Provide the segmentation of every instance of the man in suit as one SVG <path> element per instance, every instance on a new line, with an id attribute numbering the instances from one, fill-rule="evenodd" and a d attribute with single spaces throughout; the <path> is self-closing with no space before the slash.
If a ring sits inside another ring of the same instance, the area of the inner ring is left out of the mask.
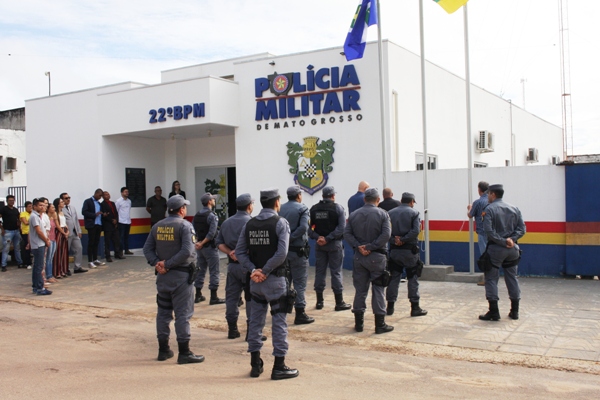
<path id="1" fill-rule="evenodd" d="M 94 268 L 106 264 L 98 259 L 98 249 L 100 237 L 102 230 L 102 214 L 100 200 L 103 194 L 103 190 L 99 188 L 94 192 L 94 195 L 83 202 L 82 213 L 84 217 L 84 226 L 88 232 L 88 248 L 87 248 L 89 267 Z"/>
<path id="2" fill-rule="evenodd" d="M 80 239 L 82 235 L 77 212 L 75 208 L 71 204 L 71 196 L 67 193 L 61 193 L 60 197 L 64 202 L 65 206 L 63 210 L 63 213 L 65 217 L 69 233 L 68 240 L 68 248 L 70 254 L 74 255 L 74 273 L 83 273 L 89 270 L 82 268 L 81 264 L 82 260 L 82 247 Z M 67 275 L 71 275 L 70 270 L 67 270 Z"/>
<path id="3" fill-rule="evenodd" d="M 117 226 L 118 220 L 118 215 L 115 203 L 110 200 L 110 193 L 104 190 L 103 195 L 104 200 L 101 205 L 102 217 L 102 224 L 105 238 L 104 242 L 106 262 L 112 262 L 110 251 L 110 244 L 113 243 L 115 258 L 120 259 L 125 259 L 120 248 L 120 239 Z"/>

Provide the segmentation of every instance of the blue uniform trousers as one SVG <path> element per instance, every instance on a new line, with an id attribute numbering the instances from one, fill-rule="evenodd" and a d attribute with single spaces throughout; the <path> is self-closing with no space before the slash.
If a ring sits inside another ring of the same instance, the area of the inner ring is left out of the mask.
<path id="1" fill-rule="evenodd" d="M 177 338 L 177 342 L 184 342 L 189 341 L 191 337 L 191 333 L 189 321 L 193 315 L 194 311 L 194 289 L 193 285 L 188 283 L 189 273 L 181 271 L 171 270 L 163 275 L 157 275 L 156 285 L 157 287 L 157 302 L 158 308 L 156 320 L 157 337 L 159 341 L 164 340 L 168 340 L 170 335 L 170 323 L 173 319 L 173 313 L 175 317 L 175 329 Z"/>
<path id="2" fill-rule="evenodd" d="M 402 276 L 407 266 L 415 266 L 419 258 L 419 254 L 413 254 L 411 250 L 403 249 L 396 249 L 391 251 L 390 257 L 395 263 L 404 267 L 402 271 L 398 270 L 392 270 L 391 273 L 392 277 L 390 283 L 386 289 L 386 301 L 393 302 L 397 301 L 400 282 Z M 408 280 L 407 286 L 408 292 L 408 297 L 411 302 L 419 302 L 420 298 L 418 278 L 412 270 L 411 274 L 407 274 Z"/>
<path id="3" fill-rule="evenodd" d="M 253 297 L 250 318 L 248 338 L 248 352 L 260 351 L 263 345 L 262 339 L 262 332 L 266 322 L 266 317 L 269 306 L 268 302 L 279 299 L 287 294 L 287 286 L 285 277 L 277 277 L 271 273 L 264 282 L 258 283 L 250 281 L 251 293 Z M 273 351 L 272 355 L 276 357 L 282 357 L 286 356 L 289 346 L 287 338 L 288 333 L 287 320 L 287 314 L 283 312 L 272 315 L 272 333 Z M 272 310 L 279 310 L 279 305 L 271 306 Z M 255 296 L 260 301 L 255 301 Z"/>
<path id="4" fill-rule="evenodd" d="M 504 261 L 511 261 L 516 260 L 519 256 L 517 245 L 511 249 L 491 243 L 488 250 L 492 264 L 496 267 L 484 273 L 486 294 L 487 300 L 495 301 L 499 300 L 498 292 L 499 268 Z M 518 271 L 518 266 L 503 268 L 504 278 L 507 288 L 510 300 L 519 300 L 521 296 L 517 275 Z"/>
<path id="5" fill-rule="evenodd" d="M 239 299 L 246 286 L 246 280 L 249 279 L 247 275 L 247 271 L 240 263 L 229 263 L 228 265 L 225 291 L 226 295 L 226 318 L 227 322 L 237 322 L 239 315 L 239 307 L 238 305 Z M 250 316 L 251 304 L 252 302 L 246 298 L 246 319 L 249 320 Z"/>
<path id="6" fill-rule="evenodd" d="M 309 263 L 308 258 L 301 256 L 291 250 L 288 254 L 287 259 L 289 263 L 292 279 L 293 286 L 297 293 L 295 304 L 295 308 L 305 308 L 306 306 L 305 293 L 307 285 Z"/>
<path id="7" fill-rule="evenodd" d="M 354 255 L 353 271 L 352 275 L 353 279 L 353 283 L 356 290 L 352 310 L 354 312 L 366 312 L 366 299 L 368 295 L 370 284 L 372 293 L 372 308 L 375 315 L 386 315 L 386 307 L 383 286 L 371 285 L 372 281 L 380 277 L 385 269 L 386 256 L 382 254 L 374 252 L 366 256 L 361 255 L 357 250 Z"/>
<path id="8" fill-rule="evenodd" d="M 208 244 L 201 249 L 196 251 L 197 255 L 197 260 L 199 271 L 195 281 L 195 287 L 201 289 L 203 288 L 207 270 L 208 269 L 210 277 L 208 289 L 211 290 L 217 290 L 219 286 L 220 278 L 218 249 Z"/>
<path id="9" fill-rule="evenodd" d="M 343 259 L 343 246 L 341 240 L 334 240 L 323 246 L 316 245 L 315 252 L 316 260 L 315 277 L 314 290 L 317 292 L 324 292 L 326 285 L 327 268 L 329 267 L 331 274 L 331 286 L 334 294 L 339 294 L 343 293 L 342 271 Z"/>

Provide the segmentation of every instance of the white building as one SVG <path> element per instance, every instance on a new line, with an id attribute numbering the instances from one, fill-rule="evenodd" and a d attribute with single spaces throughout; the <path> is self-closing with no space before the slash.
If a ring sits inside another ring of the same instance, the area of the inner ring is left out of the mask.
<path id="1" fill-rule="evenodd" d="M 209 190 L 222 194 L 221 209 L 239 193 L 249 192 L 257 197 L 261 188 L 277 186 L 283 195 L 296 175 L 307 191 L 303 200 L 309 207 L 321 198 L 320 190 L 325 184 L 336 186 L 338 202 L 344 205 L 362 179 L 381 189 L 383 181 L 380 99 L 376 43 L 369 43 L 364 58 L 347 63 L 339 47 L 281 56 L 263 54 L 163 71 L 160 84 L 150 85 L 128 82 L 26 101 L 28 182 L 29 197 L 44 196 L 52 198 L 67 190 L 78 205 L 98 187 L 109 190 L 116 200 L 121 186 L 129 185 L 137 205 L 132 211 L 133 234 L 146 234 L 150 228 L 144 200 L 153 195 L 154 186 L 161 185 L 166 197 L 174 180 L 178 180 L 192 202 L 189 213 L 194 213 L 199 207 L 199 194 Z M 551 164 L 562 151 L 562 130 L 478 86 L 471 86 L 473 162 L 478 166 L 500 167 Z M 397 171 L 413 171 L 422 166 L 422 125 L 419 57 L 389 41 L 383 41 L 384 72 L 386 177 Z M 467 168 L 465 84 L 463 79 L 431 63 L 426 63 L 428 150 L 432 167 L 442 169 Z M 54 180 L 45 171 L 55 166 L 50 155 L 56 149 L 65 160 L 64 173 Z M 487 132 L 484 143 L 479 143 L 480 131 Z M 475 151 L 478 145 L 486 152 Z"/>
<path id="2" fill-rule="evenodd" d="M 0 111 L 0 197 L 3 201 L 10 192 L 19 196 L 22 192 L 24 198 L 24 188 L 26 184 L 26 166 L 25 157 L 26 153 L 25 128 L 25 108 Z"/>

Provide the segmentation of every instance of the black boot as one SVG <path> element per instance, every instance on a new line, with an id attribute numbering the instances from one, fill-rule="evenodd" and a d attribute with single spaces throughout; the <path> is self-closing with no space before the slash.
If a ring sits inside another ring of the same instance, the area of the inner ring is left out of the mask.
<path id="1" fill-rule="evenodd" d="M 206 300 L 205 296 L 202 295 L 202 293 L 201 288 L 196 288 L 195 303 L 198 303 Z"/>
<path id="2" fill-rule="evenodd" d="M 324 305 L 324 301 L 323 292 L 316 292 L 317 299 L 316 308 L 318 310 L 319 310 L 323 309 Z"/>
<path id="3" fill-rule="evenodd" d="M 263 368 L 264 363 L 262 359 L 260 357 L 260 351 L 253 351 L 255 352 L 251 352 L 251 364 L 252 368 L 251 371 L 250 376 L 255 378 L 260 376 L 264 369 Z"/>
<path id="4" fill-rule="evenodd" d="M 419 303 L 420 302 L 411 302 L 411 317 L 414 317 L 423 316 L 427 315 L 427 311 L 420 308 Z"/>
<path id="5" fill-rule="evenodd" d="M 385 323 L 385 315 L 375 315 L 375 332 L 376 334 L 380 334 L 390 332 L 394 330 L 394 326 L 390 326 Z"/>
<path id="6" fill-rule="evenodd" d="M 501 319 L 501 318 L 498 307 L 498 301 L 495 301 L 489 300 L 489 310 L 486 314 L 478 316 L 480 320 L 491 321 L 497 321 Z"/>
<path id="7" fill-rule="evenodd" d="M 275 360 L 272 372 L 271 379 L 273 380 L 277 380 L 293 378 L 297 377 L 299 374 L 299 370 L 290 368 L 285 365 L 285 357 L 275 357 Z"/>
<path id="8" fill-rule="evenodd" d="M 509 318 L 513 319 L 514 320 L 518 320 L 519 318 L 519 300 L 512 300 L 511 298 L 511 309 L 509 313 Z"/>
<path id="9" fill-rule="evenodd" d="M 170 348 L 168 339 L 164 340 L 159 340 L 159 351 L 157 359 L 159 361 L 164 361 L 174 356 L 174 353 Z"/>
<path id="10" fill-rule="evenodd" d="M 355 313 L 354 311 L 355 323 L 355 330 L 358 332 L 363 332 L 364 328 L 364 312 L 356 311 Z"/>
<path id="11" fill-rule="evenodd" d="M 201 355 L 196 355 L 190 351 L 189 346 L 189 341 L 184 342 L 178 342 L 179 352 L 177 363 L 180 364 L 196 363 L 200 363 L 204 361 L 205 357 Z"/>
<path id="12" fill-rule="evenodd" d="M 342 311 L 351 309 L 353 307 L 349 304 L 344 302 L 343 297 L 343 293 L 338 293 L 340 294 L 335 294 L 335 300 L 336 304 L 335 307 L 335 311 Z"/>
<path id="13" fill-rule="evenodd" d="M 309 317 L 305 312 L 305 308 L 295 308 L 296 314 L 294 322 L 295 325 L 308 324 L 315 322 L 314 318 Z"/>
<path id="14" fill-rule="evenodd" d="M 221 304 L 225 303 L 225 299 L 222 299 L 218 298 L 217 293 L 217 289 L 213 289 L 215 290 L 211 290 L 211 296 L 210 298 L 209 305 L 214 305 Z"/>
<path id="15" fill-rule="evenodd" d="M 388 301 L 387 304 L 386 314 L 389 316 L 393 315 L 395 310 L 394 309 L 395 302 L 391 301 Z"/>
<path id="16" fill-rule="evenodd" d="M 248 342 L 249 323 L 247 320 L 247 328 L 245 337 L 245 341 Z M 268 338 L 264 335 L 261 336 L 261 341 L 266 341 L 267 339 Z"/>
<path id="17" fill-rule="evenodd" d="M 238 329 L 237 324 L 237 320 L 230 322 L 228 320 L 228 339 L 235 339 L 240 337 L 241 335 Z"/>

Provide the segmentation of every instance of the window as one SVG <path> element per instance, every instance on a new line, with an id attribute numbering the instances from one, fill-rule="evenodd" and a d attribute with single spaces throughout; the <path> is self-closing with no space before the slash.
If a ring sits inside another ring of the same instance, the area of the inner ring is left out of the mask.
<path id="1" fill-rule="evenodd" d="M 478 162 L 474 162 L 474 168 L 484 168 L 488 167 L 488 164 L 486 163 Z"/>
<path id="2" fill-rule="evenodd" d="M 437 157 L 436 155 L 428 154 L 428 169 L 431 170 L 438 169 Z M 423 160 L 424 158 L 423 153 L 416 153 L 416 170 L 423 170 Z"/>

